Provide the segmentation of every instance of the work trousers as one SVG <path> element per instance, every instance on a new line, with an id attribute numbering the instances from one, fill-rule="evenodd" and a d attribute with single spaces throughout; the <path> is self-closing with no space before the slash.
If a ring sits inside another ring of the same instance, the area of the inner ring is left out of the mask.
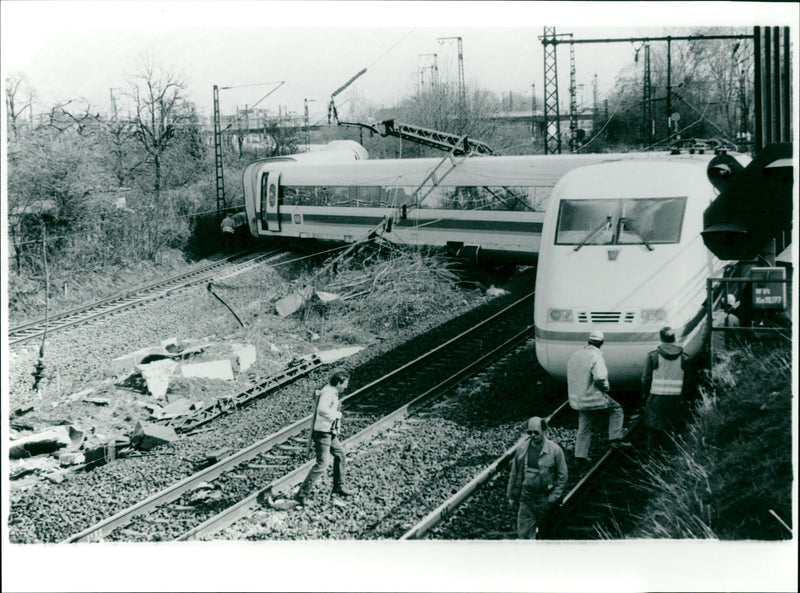
<path id="1" fill-rule="evenodd" d="M 527 491 L 524 487 L 521 493 L 517 519 L 517 533 L 518 539 L 535 539 L 539 527 L 549 512 L 552 507 L 547 495 L 541 491 L 537 492 Z"/>
<path id="2" fill-rule="evenodd" d="M 598 410 L 579 410 L 579 424 L 576 438 L 575 453 L 575 458 L 588 458 L 592 435 L 593 428 L 599 417 L 603 416 L 607 411 L 603 409 Z M 608 437 L 610 441 L 621 439 L 622 435 L 624 418 L 624 413 L 619 403 L 607 396 L 608 400 Z"/>
<path id="3" fill-rule="evenodd" d="M 345 457 L 346 453 L 337 435 L 327 432 L 313 431 L 312 438 L 315 450 L 316 462 L 300 487 L 299 494 L 306 497 L 318 479 L 324 474 L 332 456 L 333 460 L 333 489 L 344 487 L 345 471 Z"/>

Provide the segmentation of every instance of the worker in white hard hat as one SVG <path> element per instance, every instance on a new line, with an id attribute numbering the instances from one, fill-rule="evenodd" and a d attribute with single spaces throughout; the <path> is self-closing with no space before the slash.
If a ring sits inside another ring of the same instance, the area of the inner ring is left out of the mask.
<path id="1" fill-rule="evenodd" d="M 602 411 L 609 410 L 608 437 L 613 446 L 630 446 L 622 441 L 624 413 L 620 404 L 609 395 L 610 387 L 607 368 L 601 349 L 604 342 L 603 331 L 595 330 L 589 334 L 587 345 L 573 354 L 567 362 L 568 397 L 570 406 L 579 412 L 579 423 L 575 447 L 575 457 L 579 465 L 590 465 L 589 453 L 593 426 Z"/>

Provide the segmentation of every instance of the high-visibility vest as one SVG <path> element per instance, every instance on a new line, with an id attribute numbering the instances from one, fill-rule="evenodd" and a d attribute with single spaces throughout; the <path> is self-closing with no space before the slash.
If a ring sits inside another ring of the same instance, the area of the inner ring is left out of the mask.
<path id="1" fill-rule="evenodd" d="M 671 360 L 667 359 L 658 352 L 658 367 L 653 372 L 651 388 L 651 393 L 659 395 L 680 395 L 682 391 L 684 375 L 682 367 L 682 357 L 679 356 Z"/>

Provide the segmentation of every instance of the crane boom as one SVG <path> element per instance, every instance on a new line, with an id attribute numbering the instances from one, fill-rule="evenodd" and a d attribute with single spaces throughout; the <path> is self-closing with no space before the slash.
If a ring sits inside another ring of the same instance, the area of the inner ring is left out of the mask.
<path id="1" fill-rule="evenodd" d="M 483 142 L 469 139 L 465 137 L 400 122 L 390 119 L 374 125 L 357 122 L 337 122 L 343 126 L 361 127 L 384 137 L 389 136 L 396 137 L 427 146 L 450 152 L 457 156 L 462 155 L 488 155 L 493 154 L 493 149 Z M 383 126 L 382 132 L 377 126 Z"/>

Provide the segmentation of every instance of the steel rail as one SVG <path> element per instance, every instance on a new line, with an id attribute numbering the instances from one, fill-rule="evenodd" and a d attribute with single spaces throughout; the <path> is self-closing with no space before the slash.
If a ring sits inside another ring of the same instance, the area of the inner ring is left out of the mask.
<path id="1" fill-rule="evenodd" d="M 464 379 L 481 369 L 504 352 L 517 345 L 531 333 L 534 325 L 529 325 L 506 341 L 441 382 L 345 441 L 343 445 L 348 448 L 366 441 L 395 422 L 430 404 L 446 390 L 454 386 Z M 305 474 L 316 461 L 310 460 L 235 504 L 178 537 L 175 541 L 185 541 L 192 540 L 215 533 L 250 515 L 263 497 L 291 489 L 305 479 Z"/>
<path id="2" fill-rule="evenodd" d="M 421 539 L 431 530 L 451 517 L 459 506 L 471 498 L 480 486 L 487 482 L 509 463 L 520 443 L 520 439 L 493 462 L 438 507 L 432 511 L 399 538 L 400 540 Z M 566 401 L 560 404 L 546 419 L 548 423 L 568 405 Z"/>
<path id="3" fill-rule="evenodd" d="M 166 277 L 144 285 L 125 290 L 101 299 L 59 313 L 49 317 L 48 322 L 52 321 L 115 301 L 143 291 L 150 290 L 170 282 L 215 268 L 237 258 L 245 255 L 250 252 L 241 252 L 243 253 L 234 254 L 221 260 L 206 264 L 189 271 L 183 272 L 177 275 Z M 10 328 L 9 333 L 37 326 L 45 323 L 45 318 L 25 323 Z"/>
<path id="4" fill-rule="evenodd" d="M 78 308 L 61 313 L 45 322 L 40 320 L 14 327 L 9 329 L 9 345 L 15 345 L 40 336 L 46 331 L 52 332 L 91 321 L 149 301 L 165 297 L 175 291 L 201 283 L 214 276 L 214 271 L 228 265 L 236 256 L 232 256 L 224 261 L 211 264 L 200 269 L 178 275 L 152 284 L 127 291 Z M 236 264 L 240 268 L 246 268 L 274 255 L 276 250 Z M 185 282 L 185 278 L 195 278 L 189 282 Z"/>
<path id="5" fill-rule="evenodd" d="M 225 472 L 269 450 L 299 434 L 309 427 L 312 417 L 311 413 L 301 419 L 207 468 L 198 472 L 130 507 L 66 539 L 63 543 L 74 543 L 84 541 L 98 541 L 115 529 L 128 523 L 135 517 L 174 500 L 198 483 L 211 480 Z M 340 399 L 343 404 L 363 395 L 376 386 L 389 380 L 413 366 L 417 365 L 434 356 L 443 349 L 475 333 L 515 308 L 520 306 L 534 297 L 532 291 L 486 319 L 424 354 Z M 529 326 L 519 334 L 529 333 L 533 326 Z M 253 388 L 249 388 L 242 393 L 248 392 Z"/>

